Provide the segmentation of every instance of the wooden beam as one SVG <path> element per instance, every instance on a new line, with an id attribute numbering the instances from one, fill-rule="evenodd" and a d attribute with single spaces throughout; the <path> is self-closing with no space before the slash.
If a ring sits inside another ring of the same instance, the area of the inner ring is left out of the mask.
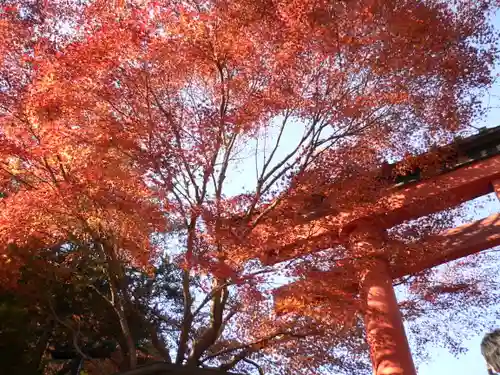
<path id="1" fill-rule="evenodd" d="M 430 254 L 426 251 L 421 254 L 419 259 L 412 259 L 412 254 L 406 254 L 405 258 L 410 260 L 405 262 L 402 255 L 396 261 L 397 265 L 392 267 L 392 277 L 396 278 L 415 273 L 455 260 L 486 250 L 493 248 L 500 245 L 500 212 L 489 216 L 483 219 L 454 228 L 434 237 L 428 239 L 420 245 L 421 249 L 431 249 L 435 252 Z M 417 264 L 411 264 L 417 261 Z"/>
<path id="2" fill-rule="evenodd" d="M 413 184 L 402 189 L 392 189 L 376 202 L 359 206 L 355 210 L 347 212 L 339 212 L 284 230 L 280 230 L 280 239 L 290 239 L 288 244 L 284 244 L 278 249 L 269 249 L 269 252 L 261 255 L 261 261 L 267 264 L 272 264 L 287 260 L 298 255 L 295 247 L 297 238 L 300 238 L 300 247 L 306 254 L 308 247 L 314 251 L 320 250 L 317 244 L 325 244 L 323 249 L 329 248 L 327 244 L 335 244 L 336 240 L 331 240 L 344 228 L 360 220 L 376 220 L 379 225 L 384 228 L 390 228 L 404 221 L 414 219 L 443 210 L 492 192 L 492 181 L 500 180 L 500 154 L 491 158 L 479 161 L 467 166 L 436 177 Z M 272 226 L 257 227 L 255 232 L 273 232 Z"/>
<path id="3" fill-rule="evenodd" d="M 385 228 L 390 228 L 406 220 L 414 219 L 446 209 L 487 194 L 492 191 L 491 182 L 500 178 L 500 154 L 492 158 L 483 160 L 470 165 L 419 183 L 388 195 L 381 199 L 377 206 L 387 206 L 391 208 L 387 213 L 382 212 L 378 213 Z"/>
<path id="4" fill-rule="evenodd" d="M 416 246 L 413 254 L 397 254 L 390 268 L 391 276 L 394 279 L 415 273 L 495 247 L 500 245 L 500 212 L 476 221 L 445 231 L 438 235 L 430 237 Z M 333 280 L 329 287 L 336 295 L 348 298 L 356 293 L 359 284 L 355 281 L 354 273 L 357 268 L 353 262 L 348 262 L 342 270 L 323 271 L 325 275 L 321 276 L 319 272 L 316 276 L 317 280 Z M 312 290 L 317 289 L 317 295 L 312 295 L 308 290 L 306 294 L 311 296 L 306 302 L 310 305 L 320 305 L 328 303 L 328 298 L 320 298 L 319 293 L 326 288 L 325 284 L 315 288 L 306 280 L 299 281 L 289 284 L 277 289 L 274 294 L 276 308 L 282 313 L 286 313 L 287 303 L 286 299 L 292 298 L 295 290 L 302 290 L 306 287 Z M 419 263 L 414 264 L 415 260 Z"/>

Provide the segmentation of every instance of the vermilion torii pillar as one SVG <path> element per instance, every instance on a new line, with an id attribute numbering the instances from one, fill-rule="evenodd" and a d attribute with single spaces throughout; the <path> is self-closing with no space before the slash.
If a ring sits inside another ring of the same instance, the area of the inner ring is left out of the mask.
<path id="1" fill-rule="evenodd" d="M 273 243 L 268 252 L 259 255 L 264 264 L 273 264 L 316 251 L 332 248 L 338 245 L 344 246 L 357 261 L 344 264 L 338 269 L 325 271 L 325 279 L 336 280 L 329 275 L 340 274 L 339 285 L 331 284 L 337 296 L 361 296 L 368 343 L 375 375 L 412 375 L 416 373 L 392 284 L 394 279 L 419 272 L 468 255 L 500 245 L 500 213 L 428 238 L 413 249 L 386 242 L 385 231 L 407 220 L 411 220 L 443 210 L 492 192 L 500 196 L 500 126 L 458 142 L 458 151 L 452 166 L 430 176 L 417 177 L 408 183 L 397 184 L 381 192 L 376 199 L 359 206 L 354 210 L 343 210 L 335 195 L 323 197 L 322 204 L 327 207 L 305 216 L 301 223 L 287 229 L 280 229 L 279 237 L 274 235 L 273 218 L 258 225 L 248 242 Z M 305 285 L 299 281 L 278 289 L 275 294 L 275 305 L 278 313 L 287 313 L 287 299 L 294 299 L 294 293 Z M 310 299 L 307 303 L 321 305 L 329 302 L 327 298 L 318 300 Z"/>
<path id="2" fill-rule="evenodd" d="M 364 302 L 364 316 L 367 340 L 370 347 L 370 354 L 375 374 L 379 375 L 398 374 L 416 375 L 416 371 L 405 332 L 395 293 L 393 288 L 389 262 L 386 258 L 384 249 L 386 242 L 385 230 L 377 228 L 376 224 L 368 222 L 361 222 L 348 235 L 348 241 L 351 254 L 355 257 L 362 257 L 366 258 L 361 270 L 357 272 L 361 298 Z"/>

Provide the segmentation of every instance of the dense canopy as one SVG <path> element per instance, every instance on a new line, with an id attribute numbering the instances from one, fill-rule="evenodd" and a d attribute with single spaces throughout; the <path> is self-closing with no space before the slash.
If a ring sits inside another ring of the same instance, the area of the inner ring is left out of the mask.
<path id="1" fill-rule="evenodd" d="M 310 280 L 318 268 L 325 270 L 336 264 L 328 250 L 315 254 L 307 242 L 291 262 L 270 267 L 255 260 L 284 241 L 281 229 L 293 226 L 302 212 L 318 207 L 313 194 L 325 186 L 342 186 L 325 193 L 336 196 L 337 205 L 353 209 L 377 195 L 372 173 L 387 160 L 404 159 L 470 131 L 470 125 L 484 112 L 479 97 L 493 84 L 492 70 L 497 57 L 497 35 L 489 21 L 498 4 L 488 0 L 279 0 L 101 1 L 4 0 L 0 2 L 0 261 L 0 342 L 11 342 L 0 362 L 12 373 L 68 373 L 81 357 L 87 373 L 110 373 L 153 359 L 186 365 L 260 374 L 290 374 L 363 373 L 369 366 L 359 310 L 346 314 L 356 301 L 348 298 L 340 310 L 321 314 L 274 314 L 270 290 L 289 277 Z M 452 308 L 451 300 L 470 304 L 471 289 L 463 288 L 443 297 L 427 298 L 437 282 L 432 272 L 397 281 L 409 286 L 412 297 L 401 305 L 412 319 Z M 392 230 L 391 236 L 416 240 L 451 224 L 459 211 L 436 214 Z M 54 360 L 53 353 L 64 347 L 73 353 L 70 358 Z M 479 307 L 488 307 L 498 296 L 483 293 Z M 334 244 L 336 254 L 348 255 L 343 244 Z M 425 319 L 419 329 L 425 337 Z"/>

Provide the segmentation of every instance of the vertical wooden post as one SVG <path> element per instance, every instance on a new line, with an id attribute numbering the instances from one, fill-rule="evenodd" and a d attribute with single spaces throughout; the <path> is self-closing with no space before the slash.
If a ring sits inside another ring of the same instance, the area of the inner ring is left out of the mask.
<path id="1" fill-rule="evenodd" d="M 373 368 L 373 375 L 417 375 L 406 336 L 399 308 L 392 284 L 392 279 L 388 263 L 384 257 L 387 251 L 386 233 L 369 224 L 365 225 L 360 223 L 349 235 L 350 248 L 354 256 L 366 259 L 366 262 L 360 262 L 361 269 L 357 272 L 360 278 L 360 293 L 365 305 L 365 327 Z"/>
<path id="2" fill-rule="evenodd" d="M 361 283 L 361 295 L 365 302 L 365 327 L 375 375 L 416 375 L 415 369 L 396 298 L 393 288 L 387 262 L 382 259 L 374 259 L 363 273 Z"/>

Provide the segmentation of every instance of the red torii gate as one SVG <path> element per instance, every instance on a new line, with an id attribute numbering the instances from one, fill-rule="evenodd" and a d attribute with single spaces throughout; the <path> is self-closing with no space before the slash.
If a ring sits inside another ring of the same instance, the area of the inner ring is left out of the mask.
<path id="1" fill-rule="evenodd" d="M 347 263 L 340 269 L 328 272 L 355 275 L 354 281 L 341 286 L 331 285 L 340 289 L 340 295 L 351 295 L 359 293 L 365 304 L 365 326 L 375 375 L 412 375 L 416 373 L 395 294 L 393 288 L 393 279 L 418 272 L 468 255 L 500 245 L 500 214 L 494 214 L 484 219 L 455 228 L 431 238 L 418 246 L 424 248 L 428 245 L 443 250 L 438 253 L 430 254 L 420 253 L 420 258 L 416 259 L 413 253 L 399 252 L 397 243 L 386 244 L 385 231 L 400 223 L 437 212 L 495 191 L 500 199 L 500 127 L 484 130 L 480 134 L 458 142 L 465 152 L 457 154 L 454 167 L 427 179 L 422 179 L 388 189 L 375 202 L 369 203 L 353 211 L 328 210 L 280 233 L 278 247 L 270 253 L 260 255 L 265 264 L 273 264 L 302 255 L 304 250 L 315 251 L 330 248 L 338 243 L 348 247 L 351 256 L 363 258 L 370 256 L 371 260 L 362 264 L 354 262 Z M 296 289 L 301 288 L 301 283 L 297 282 L 278 289 L 275 295 L 275 302 L 278 312 Z M 257 228 L 257 235 L 269 233 L 274 229 L 264 223 Z M 387 257 L 387 246 L 391 246 L 391 262 Z"/>

